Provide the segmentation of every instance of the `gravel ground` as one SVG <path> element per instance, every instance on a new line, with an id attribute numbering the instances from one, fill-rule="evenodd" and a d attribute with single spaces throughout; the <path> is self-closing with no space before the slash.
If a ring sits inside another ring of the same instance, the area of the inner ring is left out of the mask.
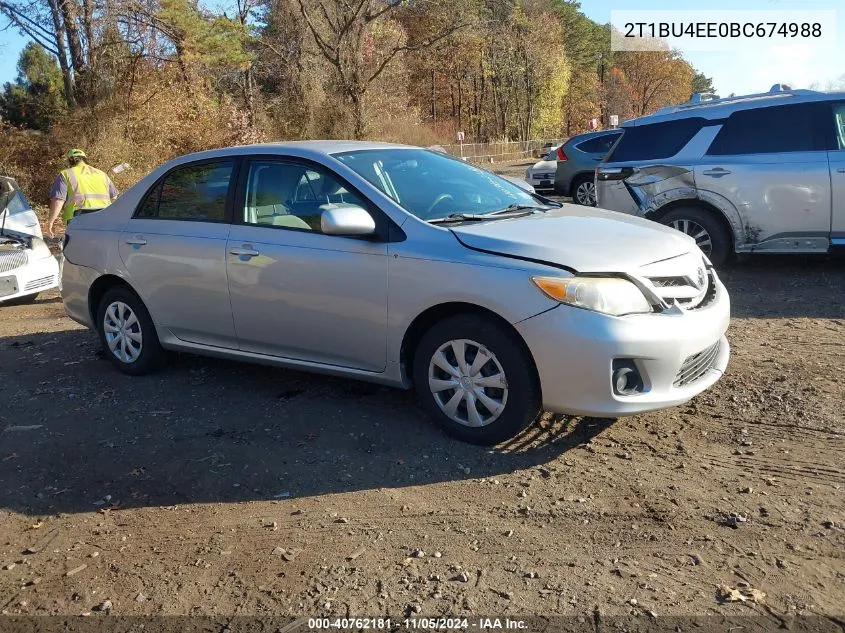
<path id="1" fill-rule="evenodd" d="M 734 352 L 727 375 L 715 387 L 682 408 L 617 420 L 545 417 L 518 439 L 490 451 L 448 439 L 429 423 L 409 393 L 349 381 L 217 360 L 178 356 L 159 374 L 138 379 L 120 375 L 101 355 L 93 336 L 66 318 L 57 293 L 46 293 L 34 305 L 0 307 L 0 596 L 0 612 L 11 614 L 82 614 L 105 610 L 115 614 L 275 615 L 532 614 L 580 615 L 592 622 L 606 616 L 754 615 L 768 627 L 793 614 L 824 615 L 823 621 L 842 628 L 845 599 L 845 545 L 843 375 L 845 364 L 845 261 L 762 257 L 741 263 L 722 275 L 732 294 L 734 320 L 728 333 Z"/>

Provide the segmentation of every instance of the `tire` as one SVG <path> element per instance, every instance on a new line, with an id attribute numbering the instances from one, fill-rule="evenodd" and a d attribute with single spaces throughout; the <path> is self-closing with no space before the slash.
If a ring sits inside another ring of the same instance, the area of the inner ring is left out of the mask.
<path id="1" fill-rule="evenodd" d="M 710 211 L 695 207 L 682 207 L 668 212 L 659 219 L 660 223 L 671 227 L 695 238 L 697 244 L 712 263 L 717 268 L 727 263 L 733 255 L 732 236 L 719 219 Z"/>
<path id="2" fill-rule="evenodd" d="M 582 175 L 574 179 L 570 187 L 572 194 L 573 202 L 579 205 L 596 207 L 596 193 L 594 180 L 592 176 Z"/>
<path id="3" fill-rule="evenodd" d="M 121 372 L 131 375 L 142 375 L 150 373 L 163 366 L 166 356 L 160 344 L 152 319 L 140 298 L 131 290 L 125 287 L 115 287 L 106 291 L 99 304 L 97 311 L 97 330 L 106 356 Z"/>
<path id="4" fill-rule="evenodd" d="M 533 359 L 512 333 L 491 319 L 473 315 L 457 315 L 438 322 L 422 337 L 415 352 L 413 374 L 416 391 L 424 408 L 447 433 L 469 443 L 485 445 L 495 444 L 513 437 L 533 422 L 541 411 L 541 395 Z M 464 369 L 475 369 L 474 375 L 461 370 L 456 350 L 463 349 Z M 480 350 L 490 357 L 479 365 L 473 366 Z M 475 417 L 470 410 L 470 401 L 475 402 Z M 433 392 L 431 384 L 440 388 Z M 487 384 L 476 384 L 483 379 Z M 503 381 L 496 377 L 503 374 Z M 451 407 L 453 414 L 446 414 Z"/>

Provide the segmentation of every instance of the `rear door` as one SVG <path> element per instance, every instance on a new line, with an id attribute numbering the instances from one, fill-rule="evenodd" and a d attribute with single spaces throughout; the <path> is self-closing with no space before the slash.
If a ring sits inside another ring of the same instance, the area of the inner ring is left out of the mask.
<path id="1" fill-rule="evenodd" d="M 707 192 L 727 200 L 736 207 L 745 228 L 744 242 L 754 250 L 777 251 L 826 251 L 829 243 L 831 220 L 831 198 L 830 175 L 825 140 L 823 103 L 800 104 L 772 106 L 736 111 L 728 117 L 695 170 L 695 184 L 700 193 Z"/>
<path id="2" fill-rule="evenodd" d="M 226 276 L 226 243 L 230 228 L 231 209 L 238 161 L 228 158 L 188 164 L 178 167 L 168 173 L 150 190 L 121 234 L 119 252 L 132 281 L 157 325 L 167 327 L 177 338 L 188 342 L 227 348 L 237 348 Z"/>
<path id="3" fill-rule="evenodd" d="M 833 103 L 833 133 L 834 137 L 830 145 L 831 149 L 828 154 L 832 192 L 831 244 L 838 247 L 845 247 L 845 101 Z"/>

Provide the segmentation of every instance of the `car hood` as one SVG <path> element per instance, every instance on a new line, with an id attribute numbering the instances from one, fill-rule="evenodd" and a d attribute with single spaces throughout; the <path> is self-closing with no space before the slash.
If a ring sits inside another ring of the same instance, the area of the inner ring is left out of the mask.
<path id="1" fill-rule="evenodd" d="M 632 272 L 649 264 L 676 257 L 697 250 L 694 240 L 680 232 L 651 221 L 615 212 L 569 204 L 565 204 L 560 208 L 519 218 L 495 220 L 488 222 L 470 223 L 449 227 L 464 247 L 561 266 L 577 272 Z"/>

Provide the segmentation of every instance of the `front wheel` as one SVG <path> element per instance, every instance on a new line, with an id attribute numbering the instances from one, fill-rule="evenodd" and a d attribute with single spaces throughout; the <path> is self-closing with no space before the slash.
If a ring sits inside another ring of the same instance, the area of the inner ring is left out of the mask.
<path id="1" fill-rule="evenodd" d="M 712 212 L 693 207 L 686 207 L 673 210 L 660 218 L 660 223 L 680 231 L 693 238 L 698 246 L 716 268 L 728 262 L 733 251 L 729 232 Z"/>
<path id="2" fill-rule="evenodd" d="M 165 353 L 159 342 L 155 327 L 147 310 L 140 298 L 130 289 L 122 287 L 116 287 L 106 291 L 100 302 L 97 313 L 97 328 L 106 356 L 120 371 L 132 375 L 143 375 L 151 372 L 163 365 Z"/>
<path id="3" fill-rule="evenodd" d="M 455 437 L 474 444 L 491 445 L 513 437 L 535 420 L 541 410 L 541 396 L 532 359 L 513 333 L 491 319 L 470 315 L 460 315 L 443 320 L 432 327 L 422 338 L 415 353 L 413 371 L 415 386 L 422 404 L 444 430 Z"/>

